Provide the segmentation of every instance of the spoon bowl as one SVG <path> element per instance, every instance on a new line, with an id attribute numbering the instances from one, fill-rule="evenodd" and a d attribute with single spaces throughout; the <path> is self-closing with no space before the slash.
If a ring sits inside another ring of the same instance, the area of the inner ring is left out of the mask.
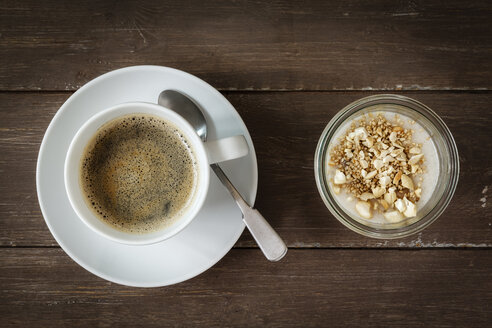
<path id="1" fill-rule="evenodd" d="M 199 107 L 188 97 L 181 93 L 177 91 L 169 89 L 161 92 L 158 99 L 158 104 L 162 106 L 170 109 L 174 111 L 179 114 L 189 122 L 203 141 L 207 141 L 207 128 L 206 119 L 203 113 Z"/>

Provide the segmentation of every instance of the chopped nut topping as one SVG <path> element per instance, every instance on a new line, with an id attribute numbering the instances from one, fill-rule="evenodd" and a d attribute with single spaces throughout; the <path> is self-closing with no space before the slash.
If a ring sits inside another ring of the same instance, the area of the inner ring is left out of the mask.
<path id="1" fill-rule="evenodd" d="M 338 170 L 336 170 L 334 179 L 334 183 L 337 184 L 343 184 L 347 182 L 346 177 L 344 173 Z"/>
<path id="2" fill-rule="evenodd" d="M 398 185 L 398 183 L 400 180 L 402 175 L 402 171 L 398 171 L 393 180 L 393 184 L 396 185 Z"/>
<path id="3" fill-rule="evenodd" d="M 423 157 L 423 154 L 417 154 L 419 155 L 415 155 L 411 157 L 409 161 L 408 161 L 410 165 L 414 165 L 418 163 Z"/>
<path id="4" fill-rule="evenodd" d="M 384 216 L 389 222 L 393 223 L 396 223 L 402 220 L 403 218 L 402 214 L 398 211 L 389 211 L 385 213 L 384 212 Z"/>
<path id="5" fill-rule="evenodd" d="M 402 213 L 406 210 L 406 205 L 404 201 L 405 200 L 399 199 L 397 199 L 395 203 L 395 207 Z"/>
<path id="6" fill-rule="evenodd" d="M 412 191 L 414 190 L 414 187 L 412 179 L 406 175 L 402 175 L 401 178 L 401 182 L 403 187 L 407 188 Z"/>
<path id="7" fill-rule="evenodd" d="M 373 161 L 373 166 L 378 170 L 380 170 L 383 166 L 384 165 L 383 161 L 382 161 L 378 159 L 377 159 Z"/>
<path id="8" fill-rule="evenodd" d="M 375 197 L 375 195 L 371 193 L 366 192 L 362 194 L 359 197 L 361 200 L 366 201 L 370 199 L 374 199 Z"/>
<path id="9" fill-rule="evenodd" d="M 406 209 L 403 214 L 407 217 L 412 217 L 416 216 L 416 205 L 414 204 L 405 197 L 404 196 L 405 206 L 406 204 Z"/>
<path id="10" fill-rule="evenodd" d="M 368 173 L 367 174 L 365 177 L 366 180 L 370 180 L 376 176 L 377 172 L 377 170 L 373 170 L 375 171 L 370 171 L 372 172 Z"/>
<path id="11" fill-rule="evenodd" d="M 358 201 L 355 208 L 356 208 L 357 211 L 363 218 L 368 219 L 372 218 L 371 204 L 369 202 L 363 201 Z"/>
<path id="12" fill-rule="evenodd" d="M 404 128 L 399 125 L 394 125 L 383 116 L 379 114 L 377 117 L 370 115 L 353 123 L 345 135 L 339 139 L 339 143 L 331 149 L 329 165 L 336 168 L 335 174 L 333 178 L 334 190 L 337 195 L 342 187 L 360 201 L 356 202 L 356 210 L 363 218 L 368 219 L 372 218 L 372 209 L 382 211 L 386 219 L 390 222 L 399 222 L 405 217 L 416 216 L 417 210 L 415 203 L 421 198 L 421 182 L 415 190 L 414 180 L 417 174 L 424 172 L 421 165 L 424 161 L 421 145 L 412 141 L 413 130 Z M 397 119 L 398 124 L 402 124 L 401 120 Z"/>
<path id="13" fill-rule="evenodd" d="M 383 187 L 378 187 L 380 186 L 372 188 L 372 191 L 375 198 L 380 198 L 386 191 L 387 190 Z"/>

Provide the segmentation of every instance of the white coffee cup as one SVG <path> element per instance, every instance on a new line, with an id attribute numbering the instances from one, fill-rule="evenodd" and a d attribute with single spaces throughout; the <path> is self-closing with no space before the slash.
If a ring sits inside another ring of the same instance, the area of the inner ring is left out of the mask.
<path id="1" fill-rule="evenodd" d="M 206 198 L 209 189 L 210 171 L 209 165 L 245 156 L 249 150 L 244 136 L 234 136 L 213 141 L 203 142 L 189 123 L 182 117 L 173 111 L 156 104 L 139 102 L 121 104 L 104 110 L 95 115 L 85 122 L 74 137 L 69 147 L 64 166 L 64 175 L 66 191 L 72 207 L 80 219 L 92 230 L 110 240 L 128 245 L 145 245 L 155 243 L 171 237 L 186 227 L 198 214 Z M 136 113 L 149 114 L 157 116 L 164 120 L 172 123 L 180 129 L 190 143 L 196 157 L 198 176 L 195 194 L 191 203 L 174 223 L 160 230 L 146 234 L 133 234 L 117 230 L 97 217 L 87 204 L 80 185 L 80 169 L 81 159 L 86 146 L 96 134 L 98 129 L 106 123 L 122 116 Z"/>

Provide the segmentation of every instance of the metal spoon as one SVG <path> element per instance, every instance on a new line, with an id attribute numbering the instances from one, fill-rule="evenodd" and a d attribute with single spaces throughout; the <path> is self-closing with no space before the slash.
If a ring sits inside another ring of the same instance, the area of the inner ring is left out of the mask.
<path id="1" fill-rule="evenodd" d="M 210 166 L 223 184 L 229 191 L 243 214 L 243 220 L 262 251 L 268 260 L 273 261 L 279 261 L 287 252 L 287 248 L 284 242 L 264 218 L 259 211 L 249 206 L 227 177 L 218 164 L 211 164 Z M 171 90 L 166 90 L 160 93 L 158 100 L 159 105 L 170 109 L 176 112 L 186 119 L 195 129 L 200 138 L 205 142 L 207 138 L 207 129 L 206 120 L 200 108 L 189 98 L 185 95 L 177 91 Z"/>

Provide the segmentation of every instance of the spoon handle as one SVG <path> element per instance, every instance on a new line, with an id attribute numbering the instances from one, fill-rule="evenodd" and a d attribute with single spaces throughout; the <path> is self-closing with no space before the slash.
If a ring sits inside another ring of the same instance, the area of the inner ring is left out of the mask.
<path id="1" fill-rule="evenodd" d="M 264 218 L 259 211 L 249 206 L 240 194 L 227 177 L 218 164 L 211 164 L 210 166 L 223 184 L 229 191 L 243 214 L 243 220 L 254 238 L 267 259 L 271 261 L 279 261 L 287 252 L 287 247 L 280 237 Z"/>

